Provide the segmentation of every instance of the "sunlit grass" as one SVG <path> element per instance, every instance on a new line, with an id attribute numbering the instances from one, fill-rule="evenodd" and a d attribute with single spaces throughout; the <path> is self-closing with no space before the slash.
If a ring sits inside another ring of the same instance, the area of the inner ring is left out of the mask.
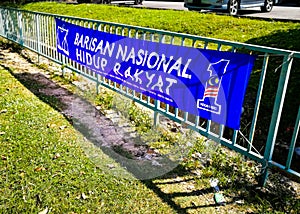
<path id="1" fill-rule="evenodd" d="M 45 2 L 24 5 L 22 9 L 72 16 L 126 24 L 165 30 L 201 36 L 234 41 L 243 42 L 260 45 L 300 51 L 300 34 L 298 33 L 300 29 L 300 23 L 255 20 L 248 18 L 240 18 L 223 15 L 209 14 L 196 12 L 186 11 L 160 10 L 111 6 L 112 5 L 86 4 L 74 5 Z"/>

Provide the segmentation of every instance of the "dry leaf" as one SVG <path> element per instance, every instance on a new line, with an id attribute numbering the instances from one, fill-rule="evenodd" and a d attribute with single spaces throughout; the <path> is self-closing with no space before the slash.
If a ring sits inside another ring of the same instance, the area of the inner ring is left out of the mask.
<path id="1" fill-rule="evenodd" d="M 6 133 L 4 132 L 0 132 L 0 135 L 4 135 Z"/>
<path id="2" fill-rule="evenodd" d="M 195 188 L 196 187 L 192 184 L 188 185 L 187 185 L 186 189 L 189 190 L 194 190 Z"/>
<path id="3" fill-rule="evenodd" d="M 35 168 L 35 171 L 43 171 L 47 170 L 43 167 L 39 167 Z"/>
<path id="4" fill-rule="evenodd" d="M 53 124 L 48 123 L 47 126 L 47 128 L 53 128 L 57 125 Z"/>
<path id="5" fill-rule="evenodd" d="M 245 203 L 244 200 L 239 200 L 235 201 L 236 204 L 243 205 Z"/>
<path id="6" fill-rule="evenodd" d="M 0 111 L 0 114 L 5 113 L 9 110 L 6 109 L 4 109 Z"/>
<path id="7" fill-rule="evenodd" d="M 107 164 L 107 166 L 110 170 L 111 169 L 115 168 L 115 165 L 113 164 Z"/>
<path id="8" fill-rule="evenodd" d="M 154 154 L 155 153 L 153 149 L 149 149 L 145 152 L 148 154 Z"/>
<path id="9" fill-rule="evenodd" d="M 88 198 L 83 192 L 81 195 L 82 200 L 83 199 L 84 200 Z"/>
<path id="10" fill-rule="evenodd" d="M 68 126 L 64 125 L 59 127 L 62 131 L 63 130 Z"/>
<path id="11" fill-rule="evenodd" d="M 50 211 L 49 210 L 47 206 L 43 211 L 42 211 L 37 214 L 46 214 Z"/>
<path id="12" fill-rule="evenodd" d="M 53 158 L 54 159 L 58 159 L 60 156 L 59 152 L 58 154 L 57 152 Z"/>
<path id="13" fill-rule="evenodd" d="M 80 195 L 75 198 L 78 199 L 83 199 L 84 200 L 88 198 L 88 196 L 87 196 L 83 193 L 80 194 Z"/>
<path id="14" fill-rule="evenodd" d="M 194 207 L 198 206 L 197 205 L 197 203 L 193 201 L 191 201 L 191 205 Z"/>

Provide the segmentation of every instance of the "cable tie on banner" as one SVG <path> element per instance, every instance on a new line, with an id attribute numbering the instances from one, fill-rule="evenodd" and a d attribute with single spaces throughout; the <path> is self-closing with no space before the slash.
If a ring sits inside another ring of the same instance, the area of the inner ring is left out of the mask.
<path id="1" fill-rule="evenodd" d="M 295 52 L 294 51 L 290 53 L 289 58 L 280 65 L 274 70 L 274 72 L 275 74 L 278 70 L 280 68 L 285 64 L 290 61 Z"/>
<path id="2" fill-rule="evenodd" d="M 287 64 L 287 61 L 286 61 L 285 61 L 279 65 L 274 71 L 275 74 L 286 62 Z"/>
<path id="3" fill-rule="evenodd" d="M 263 165 L 262 163 L 261 174 L 264 174 L 268 168 L 269 166 L 269 162 L 265 159 L 263 159 L 264 163 Z M 239 132 L 244 139 L 245 139 L 247 143 L 251 145 L 251 146 L 255 151 L 257 154 L 261 155 L 259 151 L 258 153 L 258 151 L 248 139 L 243 135 L 241 131 L 239 131 Z"/>
<path id="4" fill-rule="evenodd" d="M 292 51 L 289 55 L 289 56 L 288 60 L 285 61 L 281 63 L 278 67 L 274 69 L 274 73 L 275 73 L 285 64 L 289 61 L 290 61 L 291 57 L 295 54 L 295 51 Z M 286 56 L 286 54 L 274 54 L 270 55 L 269 53 L 269 56 Z M 265 55 L 255 55 L 258 57 L 265 57 Z"/>

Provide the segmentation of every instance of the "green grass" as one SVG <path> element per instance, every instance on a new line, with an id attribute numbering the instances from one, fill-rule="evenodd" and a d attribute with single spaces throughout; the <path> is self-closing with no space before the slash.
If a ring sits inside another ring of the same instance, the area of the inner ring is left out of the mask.
<path id="1" fill-rule="evenodd" d="M 42 3 L 33 3 L 22 6 L 23 9 L 49 13 L 66 15 L 126 24 L 165 30 L 202 36 L 260 45 L 300 51 L 300 36 L 299 32 L 300 28 L 300 23 L 285 22 L 254 20 L 247 18 L 240 18 L 228 16 L 221 16 L 214 14 L 208 14 L 196 12 L 186 11 L 158 10 L 121 7 L 104 5 L 90 4 L 71 5 L 65 4 L 40 2 Z"/>
<path id="2" fill-rule="evenodd" d="M 0 151 L 1 158 L 0 163 L 0 213 L 36 213 L 48 207 L 54 213 L 157 213 L 172 213 L 173 211 L 156 196 L 157 195 L 139 181 L 117 178 L 107 170 L 103 171 L 90 160 L 82 149 L 82 145 L 88 146 L 88 142 L 73 128 L 63 116 L 35 96 L 14 78 L 8 71 L 0 69 L 0 140 L 1 144 Z M 107 163 L 116 163 L 100 151 L 97 153 L 105 169 Z"/>

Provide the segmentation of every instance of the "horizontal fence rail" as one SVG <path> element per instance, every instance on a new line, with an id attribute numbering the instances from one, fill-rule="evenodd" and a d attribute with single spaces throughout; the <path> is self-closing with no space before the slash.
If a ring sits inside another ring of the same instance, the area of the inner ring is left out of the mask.
<path id="1" fill-rule="evenodd" d="M 117 92 L 154 111 L 154 123 L 158 123 L 159 115 L 163 115 L 213 140 L 262 164 L 263 168 L 262 179 L 262 184 L 266 183 L 269 167 L 276 167 L 299 178 L 300 166 L 293 164 L 298 157 L 294 151 L 299 142 L 299 122 L 300 118 L 299 97 L 289 93 L 289 84 L 299 84 L 300 62 L 300 53 L 286 50 L 215 39 L 166 31 L 95 20 L 27 11 L 9 8 L 0 8 L 0 36 L 17 43 L 26 48 L 63 66 L 95 82 L 97 86 L 97 91 L 100 85 Z M 241 120 L 241 130 L 235 130 L 189 113 L 156 100 L 137 92 L 121 86 L 101 75 L 75 62 L 59 53 L 56 48 L 56 27 L 55 18 L 83 27 L 109 33 L 153 42 L 205 49 L 243 53 L 257 56 L 254 68 L 250 78 L 250 85 L 247 91 L 244 104 L 244 110 Z M 285 139 L 282 133 L 291 126 L 289 142 L 286 146 L 287 148 L 285 158 L 276 159 L 276 154 L 281 151 L 277 146 L 281 139 Z M 288 105 L 290 99 L 294 99 L 293 106 Z M 289 116 L 281 118 L 288 112 Z"/>

